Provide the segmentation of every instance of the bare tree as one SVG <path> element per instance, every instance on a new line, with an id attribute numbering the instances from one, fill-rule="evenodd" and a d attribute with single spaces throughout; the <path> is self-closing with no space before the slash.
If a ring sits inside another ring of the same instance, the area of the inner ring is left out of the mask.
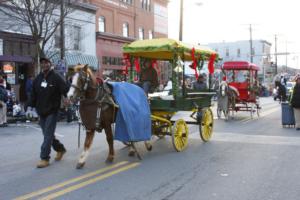
<path id="1" fill-rule="evenodd" d="M 54 35 L 56 31 L 63 21 L 72 11 L 72 6 L 78 1 L 74 0 L 0 0 L 0 14 L 2 13 L 1 21 L 3 22 L 2 25 L 8 30 L 22 31 L 23 32 L 27 30 L 28 33 L 31 34 L 36 46 L 35 58 L 39 67 L 39 57 L 45 55 L 45 48 L 47 44 Z"/>

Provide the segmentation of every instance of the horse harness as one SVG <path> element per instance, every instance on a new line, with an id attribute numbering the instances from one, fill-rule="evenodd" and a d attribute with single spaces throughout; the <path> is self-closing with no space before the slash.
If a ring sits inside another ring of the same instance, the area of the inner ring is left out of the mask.
<path id="1" fill-rule="evenodd" d="M 104 111 L 108 109 L 110 107 L 107 105 L 111 105 L 113 108 L 113 120 L 115 117 L 116 108 L 120 108 L 119 107 L 115 102 L 112 96 L 112 92 L 107 82 L 103 81 L 102 80 L 102 85 L 98 84 L 97 88 L 97 92 L 94 100 L 98 102 L 97 112 L 96 119 L 96 129 L 100 131 L 100 133 L 102 129 L 100 121 L 101 115 L 101 111 L 104 110 Z M 100 98 L 101 91 L 104 95 Z M 104 105 L 104 106 L 101 105 L 105 104 Z"/>
<path id="2" fill-rule="evenodd" d="M 102 109 L 104 111 L 108 109 L 109 108 L 108 104 L 109 105 L 113 106 L 113 118 L 115 118 L 115 114 L 116 108 L 120 108 L 119 107 L 115 102 L 112 96 L 112 92 L 106 81 L 101 80 L 101 83 L 98 83 L 96 87 L 90 85 L 91 80 L 90 76 L 86 73 L 81 70 L 80 71 L 79 73 L 80 77 L 84 77 L 84 86 L 81 88 L 73 84 L 71 86 L 80 91 L 79 99 L 80 101 L 89 100 L 93 102 L 97 102 L 98 107 L 97 105 L 96 124 L 96 129 L 101 132 L 102 128 L 100 122 L 101 114 Z M 89 88 L 93 88 L 91 89 L 97 90 L 95 98 L 91 99 L 87 99 L 84 94 L 87 90 Z M 103 94 L 102 96 L 100 95 Z"/>

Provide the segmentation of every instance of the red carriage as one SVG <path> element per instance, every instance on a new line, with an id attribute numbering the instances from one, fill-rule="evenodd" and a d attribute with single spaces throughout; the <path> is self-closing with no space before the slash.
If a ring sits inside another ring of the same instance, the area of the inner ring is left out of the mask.
<path id="1" fill-rule="evenodd" d="M 259 86 L 258 75 L 259 67 L 255 64 L 244 61 L 231 61 L 223 63 L 222 69 L 226 77 L 226 81 L 230 89 L 234 91 L 235 95 L 235 106 L 231 109 L 234 111 L 249 111 L 252 119 L 254 113 L 256 112 L 258 116 L 261 108 L 259 104 L 259 95 L 258 97 L 259 90 Z"/>

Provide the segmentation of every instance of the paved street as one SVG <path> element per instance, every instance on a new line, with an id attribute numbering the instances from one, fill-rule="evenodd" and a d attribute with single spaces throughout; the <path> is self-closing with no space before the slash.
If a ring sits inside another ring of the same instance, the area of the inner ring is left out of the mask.
<path id="1" fill-rule="evenodd" d="M 172 147 L 171 138 L 153 139 L 153 152 L 147 152 L 142 143 L 137 146 L 144 160 L 127 157 L 128 150 L 121 142 L 115 142 L 116 155 L 115 162 L 109 165 L 105 163 L 108 148 L 103 134 L 96 134 L 90 155 L 84 168 L 80 170 L 75 169 L 76 163 L 82 149 L 84 134 L 81 135 L 81 149 L 77 148 L 77 140 L 78 124 L 58 123 L 56 134 L 65 145 L 68 151 L 63 160 L 59 162 L 51 161 L 51 165 L 43 170 L 35 168 L 36 164 L 39 159 L 39 150 L 42 138 L 41 132 L 36 123 L 12 124 L 8 127 L 0 129 L 0 199 L 70 199 L 139 200 L 189 200 L 201 199 L 206 200 L 287 200 L 299 199 L 300 193 L 300 132 L 294 129 L 282 128 L 280 105 L 271 98 L 261 98 L 262 111 L 261 117 L 252 119 L 249 113 L 240 112 L 235 115 L 235 119 L 226 122 L 222 119 L 215 119 L 213 138 L 207 143 L 202 143 L 196 126 L 190 126 L 190 135 L 188 147 L 185 151 L 178 153 Z M 52 151 L 52 158 L 56 155 Z"/>

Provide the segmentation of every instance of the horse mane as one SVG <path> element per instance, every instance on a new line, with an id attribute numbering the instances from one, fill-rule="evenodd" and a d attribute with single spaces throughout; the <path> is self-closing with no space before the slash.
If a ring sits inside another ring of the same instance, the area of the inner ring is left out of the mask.
<path id="1" fill-rule="evenodd" d="M 86 65 L 87 67 L 87 70 L 86 71 L 90 77 L 93 83 L 93 84 L 97 84 L 96 78 L 92 71 L 87 64 L 85 65 L 83 64 L 79 64 L 74 67 L 74 72 L 76 73 L 83 69 Z"/>

